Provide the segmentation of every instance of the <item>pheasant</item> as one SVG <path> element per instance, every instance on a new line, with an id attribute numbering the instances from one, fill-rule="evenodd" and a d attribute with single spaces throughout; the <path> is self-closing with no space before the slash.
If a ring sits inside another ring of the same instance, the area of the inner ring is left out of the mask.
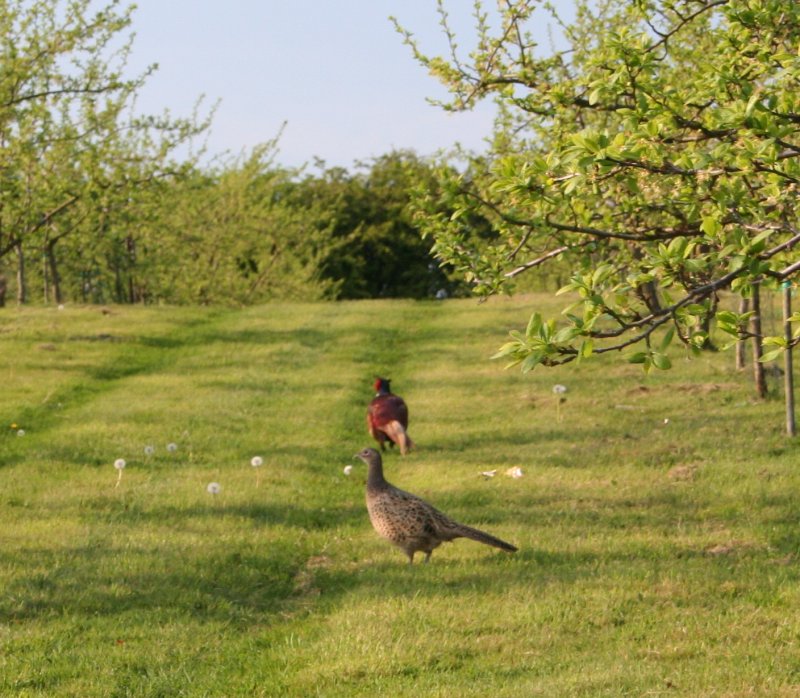
<path id="1" fill-rule="evenodd" d="M 381 454 L 374 448 L 366 448 L 354 456 L 362 460 L 368 467 L 366 499 L 370 520 L 376 532 L 404 551 L 412 565 L 416 551 L 425 552 L 425 563 L 429 562 L 433 550 L 442 543 L 464 537 L 511 552 L 516 552 L 518 548 L 485 532 L 456 522 L 419 497 L 395 487 L 384 479 Z"/>
<path id="2" fill-rule="evenodd" d="M 403 398 L 392 393 L 389 379 L 379 377 L 375 379 L 374 387 L 377 393 L 368 406 L 367 415 L 367 424 L 370 435 L 379 443 L 381 450 L 385 450 L 385 444 L 388 439 L 390 445 L 398 444 L 402 455 L 404 455 L 415 446 L 407 432 L 408 424 L 408 408 Z"/>

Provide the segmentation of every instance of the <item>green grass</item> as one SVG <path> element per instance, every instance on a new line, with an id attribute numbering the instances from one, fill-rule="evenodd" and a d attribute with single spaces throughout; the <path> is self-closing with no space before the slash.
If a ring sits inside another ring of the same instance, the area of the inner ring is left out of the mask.
<path id="1" fill-rule="evenodd" d="M 800 446 L 782 436 L 782 401 L 754 402 L 748 376 L 734 371 L 730 354 L 708 354 L 656 375 L 608 360 L 522 375 L 488 360 L 509 329 L 524 325 L 532 307 L 547 309 L 547 299 L 530 297 L 486 303 L 394 301 L 266 306 L 242 310 L 139 308 L 4 309 L 0 319 L 0 696 L 787 696 L 800 694 L 800 574 Z M 387 374 L 410 405 L 415 453 L 386 456 L 387 477 L 466 523 L 480 526 L 521 547 L 514 557 L 464 539 L 437 549 L 429 566 L 407 567 L 404 555 L 373 534 L 363 504 L 364 466 L 351 455 L 369 443 L 364 418 L 374 374 Z M 561 421 L 556 421 L 554 383 L 569 387 Z M 119 457 L 128 461 L 118 488 L 113 463 Z M 503 474 L 517 465 L 525 471 L 521 480 Z M 211 480 L 223 486 L 217 497 L 205 491 Z M 257 473 L 249 461 L 257 453 L 265 459 Z M 498 476 L 485 480 L 479 472 L 497 468 Z"/>

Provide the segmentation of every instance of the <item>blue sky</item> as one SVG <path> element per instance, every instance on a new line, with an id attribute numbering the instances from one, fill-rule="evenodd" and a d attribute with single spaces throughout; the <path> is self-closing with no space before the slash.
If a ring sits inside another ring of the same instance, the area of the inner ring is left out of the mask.
<path id="1" fill-rule="evenodd" d="M 398 148 L 410 148 L 425 156 L 456 142 L 479 151 L 491 130 L 492 108 L 487 104 L 472 113 L 448 114 L 426 102 L 426 97 L 444 97 L 443 89 L 415 61 L 388 19 L 391 14 L 416 35 L 425 50 L 436 55 L 446 50 L 433 0 L 137 0 L 133 26 L 136 36 L 132 66 L 136 69 L 153 62 L 160 66 L 140 94 L 138 109 L 149 114 L 169 109 L 174 115 L 189 115 L 198 96 L 204 95 L 208 104 L 221 100 L 208 142 L 211 153 L 240 152 L 275 137 L 283 123 L 287 123 L 279 145 L 278 163 L 294 167 L 321 157 L 327 164 L 347 167 Z M 446 5 L 467 49 L 473 25 L 469 0 L 451 0 Z M 556 5 L 571 6 L 571 0 L 557 0 Z M 537 27 L 546 43 L 545 26 Z"/>

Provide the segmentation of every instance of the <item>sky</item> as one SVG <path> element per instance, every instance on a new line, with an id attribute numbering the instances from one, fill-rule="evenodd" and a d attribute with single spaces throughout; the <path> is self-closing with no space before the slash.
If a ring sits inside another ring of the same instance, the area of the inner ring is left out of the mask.
<path id="1" fill-rule="evenodd" d="M 174 116 L 189 116 L 199 96 L 207 107 L 219 102 L 207 143 L 210 154 L 229 152 L 235 156 L 275 137 L 286 123 L 278 144 L 277 164 L 297 168 L 320 158 L 329 166 L 353 167 L 357 161 L 366 161 L 397 149 L 411 149 L 425 156 L 458 143 L 470 149 L 482 151 L 492 128 L 493 108 L 488 102 L 470 113 L 447 113 L 426 100 L 446 97 L 446 92 L 415 60 L 388 18 L 391 14 L 416 35 L 424 51 L 435 55 L 446 53 L 446 44 L 438 22 L 435 0 L 175 0 L 136 0 L 132 31 L 136 32 L 131 68 L 134 72 L 153 62 L 160 66 L 139 93 L 138 108 L 142 113 L 159 114 L 168 108 Z M 466 49 L 472 32 L 471 0 L 449 0 L 446 7 Z M 547 43 L 544 23 L 536 29 Z M 557 0 L 556 5 L 571 6 L 570 0 Z"/>

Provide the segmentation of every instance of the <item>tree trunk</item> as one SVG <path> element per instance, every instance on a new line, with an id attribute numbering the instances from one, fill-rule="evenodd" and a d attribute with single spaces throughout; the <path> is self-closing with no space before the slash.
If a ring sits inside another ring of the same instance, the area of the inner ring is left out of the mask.
<path id="1" fill-rule="evenodd" d="M 792 437 L 796 436 L 796 428 L 794 398 L 793 363 L 792 350 L 792 325 L 790 318 L 792 314 L 791 301 L 792 288 L 790 283 L 787 282 L 783 284 L 783 312 L 784 336 L 789 346 L 785 352 L 784 356 L 785 364 L 785 372 L 784 376 L 785 388 L 786 426 L 788 436 Z"/>
<path id="2" fill-rule="evenodd" d="M 710 351 L 719 351 L 711 339 L 711 329 L 712 319 L 714 316 L 713 308 L 708 314 L 698 319 L 696 327 L 697 329 L 705 334 L 705 339 L 701 347 L 703 350 Z"/>
<path id="3" fill-rule="evenodd" d="M 15 250 L 17 257 L 17 302 L 23 305 L 26 301 L 26 287 L 25 264 L 25 260 L 23 248 L 21 243 L 17 243 Z"/>
<path id="4" fill-rule="evenodd" d="M 42 273 L 43 295 L 43 301 L 46 306 L 49 302 L 50 291 L 49 286 L 49 275 L 47 259 L 47 242 L 45 242 L 45 247 L 42 256 Z"/>
<path id="5" fill-rule="evenodd" d="M 125 302 L 125 290 L 119 260 L 115 258 L 114 263 L 114 277 L 115 281 L 114 285 L 115 291 L 115 302 L 121 304 Z"/>
<path id="6" fill-rule="evenodd" d="M 762 338 L 761 310 L 760 295 L 760 282 L 755 282 L 752 288 L 752 309 L 754 314 L 751 319 L 751 329 L 753 336 L 753 362 L 754 380 L 757 396 L 762 399 L 766 398 L 767 394 L 767 389 L 764 368 L 761 358 L 763 355 L 763 350 L 761 342 Z"/>
<path id="7" fill-rule="evenodd" d="M 133 304 L 138 301 L 133 276 L 135 266 L 136 254 L 135 243 L 132 236 L 128 235 L 126 239 L 126 247 L 128 255 L 128 289 L 129 303 Z"/>
<path id="8" fill-rule="evenodd" d="M 739 339 L 736 344 L 736 369 L 742 371 L 746 365 L 746 340 L 742 339 Z M 740 315 L 748 312 L 750 304 L 748 299 L 744 297 L 740 299 L 739 310 Z"/>
<path id="9" fill-rule="evenodd" d="M 47 242 L 46 252 L 55 303 L 59 304 L 63 302 L 63 298 L 60 285 L 60 279 L 56 256 L 54 250 L 55 244 L 55 240 Z"/>

